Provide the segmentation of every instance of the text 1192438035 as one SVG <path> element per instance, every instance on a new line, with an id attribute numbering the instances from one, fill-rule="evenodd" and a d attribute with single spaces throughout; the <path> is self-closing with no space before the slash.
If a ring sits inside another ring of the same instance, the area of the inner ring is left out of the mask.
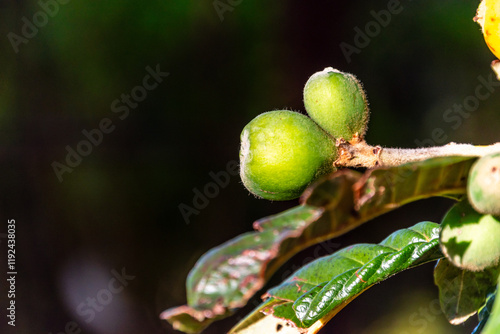
<path id="1" fill-rule="evenodd" d="M 7 277 L 8 287 L 7 296 L 9 301 L 7 309 L 8 324 L 15 327 L 16 313 L 15 297 L 16 287 L 16 277 L 17 273 L 16 266 L 15 245 L 16 229 L 15 220 L 10 218 L 7 222 Z"/>

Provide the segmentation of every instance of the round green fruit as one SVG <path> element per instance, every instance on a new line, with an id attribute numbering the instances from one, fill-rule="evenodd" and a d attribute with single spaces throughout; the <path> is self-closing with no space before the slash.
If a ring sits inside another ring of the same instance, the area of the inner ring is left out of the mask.
<path id="1" fill-rule="evenodd" d="M 474 208 L 480 213 L 500 216 L 500 153 L 495 153 L 481 158 L 474 164 L 470 172 L 467 189 L 469 199 Z"/>
<path id="2" fill-rule="evenodd" d="M 337 139 L 342 138 L 349 141 L 357 135 L 359 138 L 363 138 L 366 131 L 369 117 L 368 105 L 365 93 L 359 81 L 353 75 L 341 72 L 330 67 L 312 75 L 307 82 L 304 89 L 304 102 L 307 112 L 311 118 L 325 130 Z"/>
<path id="3" fill-rule="evenodd" d="M 334 170 L 333 163 L 336 158 L 336 148 L 332 138 L 307 116 L 292 111 L 283 110 L 264 113 L 258 116 L 245 126 L 241 134 L 240 161 L 240 176 L 247 189 L 256 196 L 271 200 L 289 200 L 299 197 L 308 185 L 318 177 Z"/>
<path id="4" fill-rule="evenodd" d="M 491 215 L 483 215 L 475 211 L 466 199 L 451 208 L 442 221 L 442 228 L 440 236 L 441 249 L 445 255 L 455 266 L 472 271 L 481 271 L 489 267 L 495 266 L 499 263 L 500 255 L 500 219 Z"/>

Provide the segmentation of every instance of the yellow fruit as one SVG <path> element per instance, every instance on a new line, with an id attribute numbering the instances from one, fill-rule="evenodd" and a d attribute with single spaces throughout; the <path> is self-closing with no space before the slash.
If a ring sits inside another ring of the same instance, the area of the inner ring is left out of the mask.
<path id="1" fill-rule="evenodd" d="M 497 58 L 500 58 L 500 1 L 496 0 L 483 0 L 479 5 L 475 19 L 480 25 L 482 29 L 483 35 L 486 43 L 490 49 Z"/>

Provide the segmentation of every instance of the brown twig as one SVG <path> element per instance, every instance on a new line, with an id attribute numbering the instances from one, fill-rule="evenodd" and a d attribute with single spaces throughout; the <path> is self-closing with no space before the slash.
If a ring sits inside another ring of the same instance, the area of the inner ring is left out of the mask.
<path id="1" fill-rule="evenodd" d="M 334 163 L 336 167 L 359 167 L 372 168 L 380 166 L 388 167 L 401 165 L 406 163 L 420 161 L 435 157 L 456 156 L 464 156 L 479 157 L 493 153 L 500 152 L 500 143 L 487 146 L 476 146 L 468 144 L 462 144 L 452 143 L 442 146 L 423 148 L 409 149 L 389 148 L 385 148 L 378 146 L 372 146 L 361 140 L 355 138 L 349 142 L 342 139 L 337 140 L 338 158 Z"/>

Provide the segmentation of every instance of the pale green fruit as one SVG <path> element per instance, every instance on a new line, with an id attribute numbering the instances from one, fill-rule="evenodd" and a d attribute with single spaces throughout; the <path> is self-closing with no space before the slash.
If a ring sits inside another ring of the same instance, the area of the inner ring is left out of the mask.
<path id="1" fill-rule="evenodd" d="M 240 161 L 240 176 L 247 189 L 256 196 L 271 200 L 287 200 L 299 197 L 308 185 L 319 176 L 334 171 L 333 163 L 336 158 L 336 148 L 332 138 L 308 117 L 292 111 L 283 110 L 264 113 L 258 116 L 245 126 L 241 134 Z"/>
<path id="2" fill-rule="evenodd" d="M 485 214 L 500 215 L 500 153 L 495 153 L 481 158 L 474 164 L 470 172 L 467 189 L 469 200 L 473 207 L 479 212 Z"/>
<path id="3" fill-rule="evenodd" d="M 342 138 L 349 141 L 356 135 L 362 139 L 366 131 L 369 117 L 368 105 L 365 93 L 359 81 L 353 75 L 341 72 L 330 67 L 312 75 L 307 82 L 304 89 L 304 102 L 307 112 L 311 118 L 325 130 L 337 139 Z"/>
<path id="4" fill-rule="evenodd" d="M 446 257 L 456 266 L 471 271 L 481 271 L 489 267 L 496 266 L 500 258 L 500 222 L 498 218 L 491 215 L 483 215 L 475 211 L 466 199 L 453 206 L 443 219 L 440 238 L 441 248 Z"/>

